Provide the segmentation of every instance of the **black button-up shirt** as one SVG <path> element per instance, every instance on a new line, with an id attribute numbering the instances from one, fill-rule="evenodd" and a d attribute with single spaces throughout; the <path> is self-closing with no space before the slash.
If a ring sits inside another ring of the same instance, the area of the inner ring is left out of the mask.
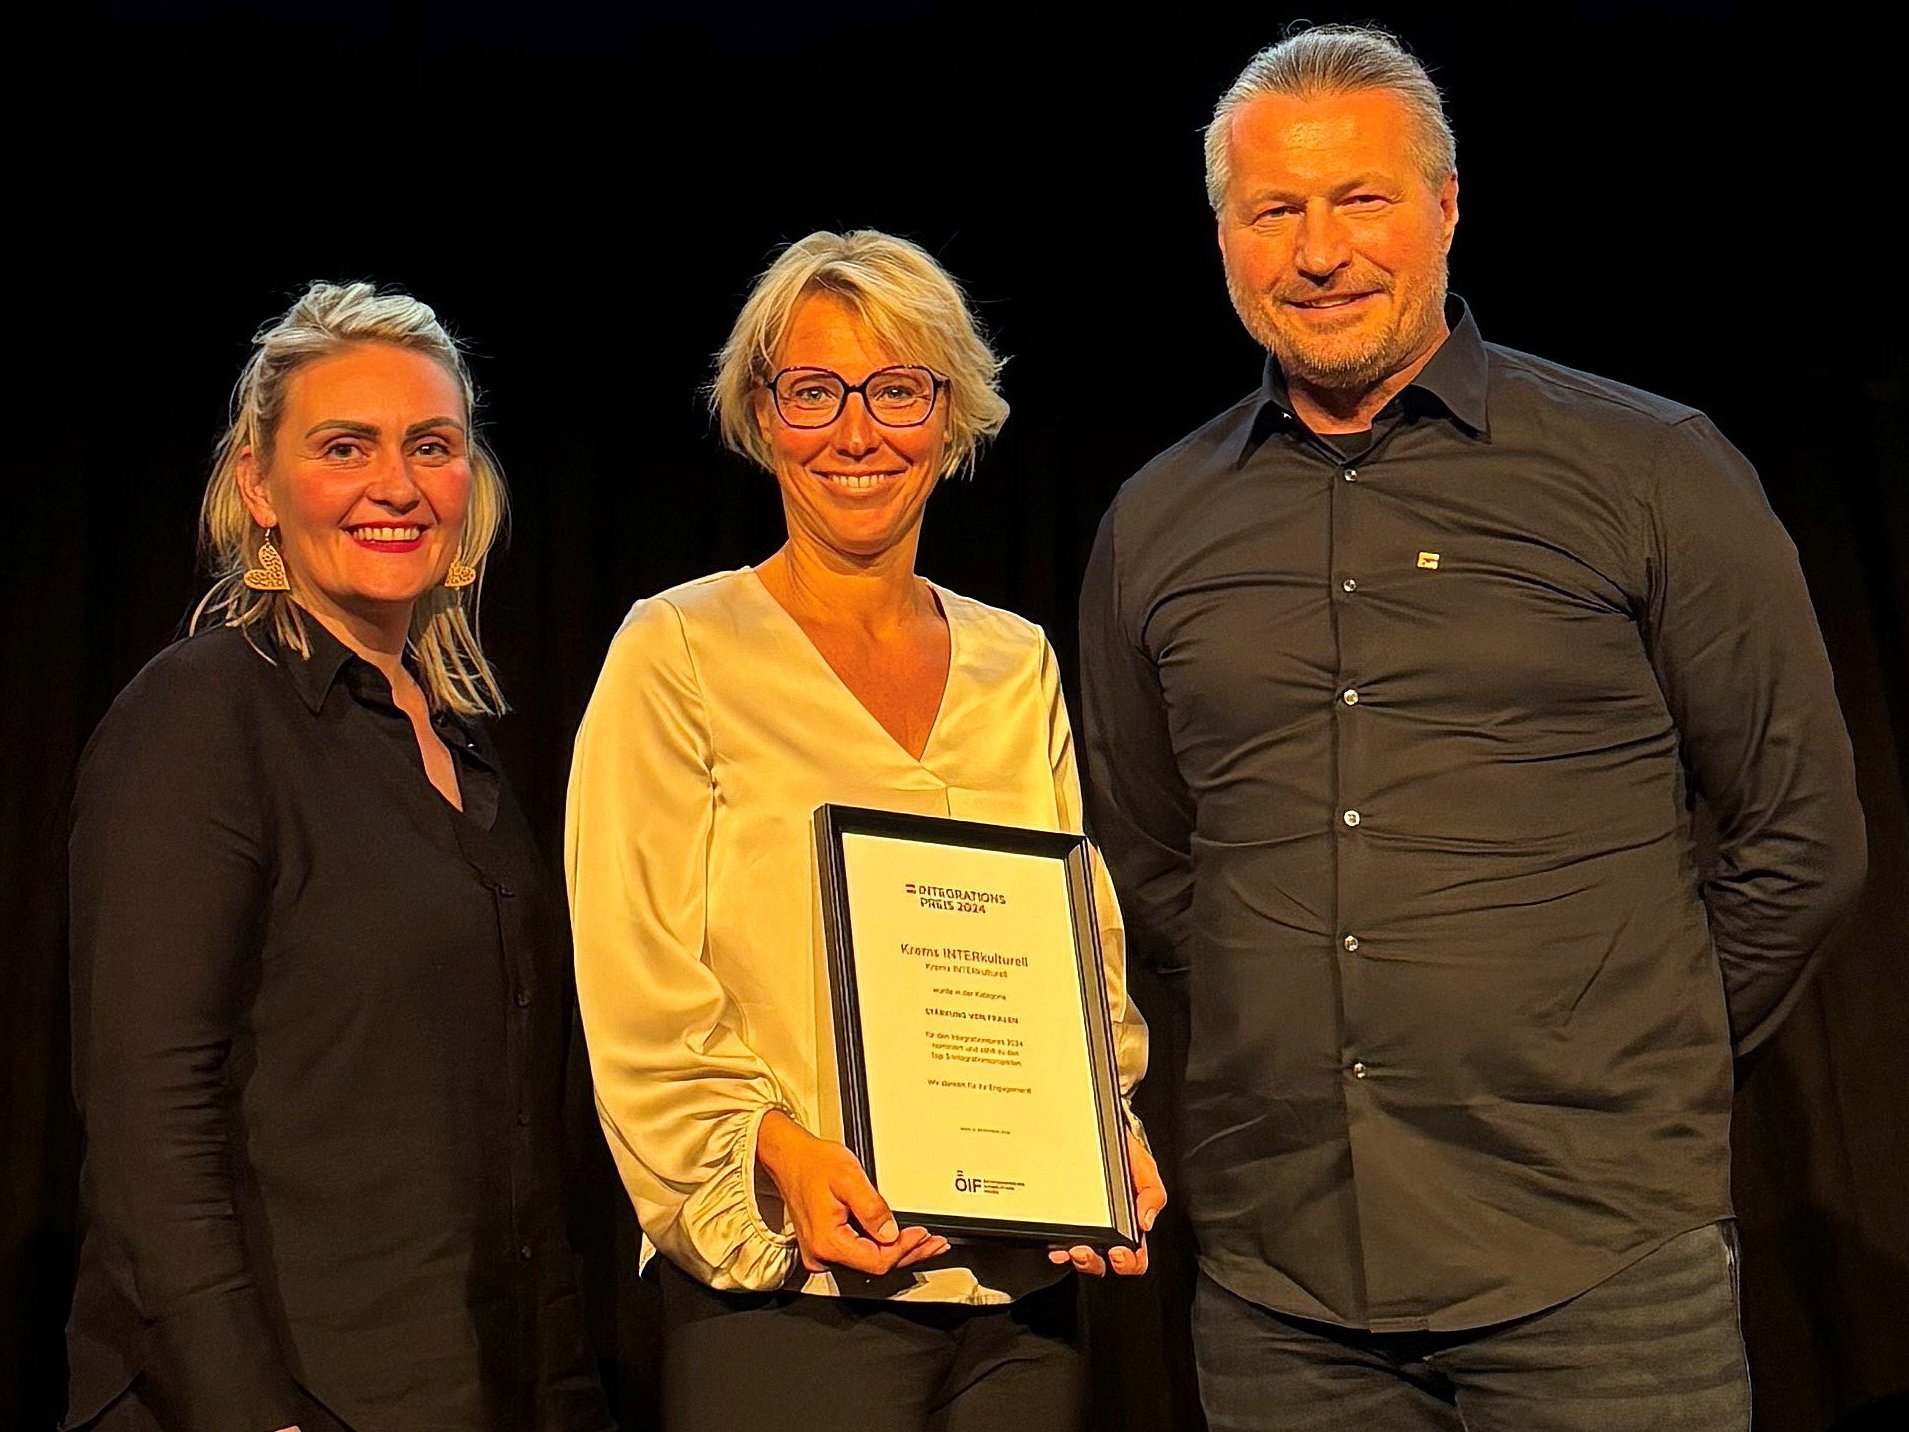
<path id="1" fill-rule="evenodd" d="M 1376 1330 L 1459 1329 L 1526 1314 L 1582 1291 L 1675 1233 L 1727 1214 L 1731 1055 L 1768 1037 L 1864 868 L 1850 749 L 1796 556 L 1748 465 L 1697 411 L 1484 342 L 1456 300 L 1451 335 L 1353 456 L 1297 421 L 1274 364 L 1262 388 L 1158 458 L 1123 488 L 1102 525 L 1083 594 L 1082 649 L 1090 826 L 1112 866 L 1138 953 L 1188 975 L 1191 1025 L 1184 1190 L 1208 1273 L 1233 1292 L 1274 1310 Z M 1699 872 L 1690 831 L 1693 792 L 1712 808 L 1721 844 L 1714 871 Z"/>
<path id="2" fill-rule="evenodd" d="M 83 1183 L 89 1221 L 69 1342 L 76 1421 L 142 1373 L 142 1394 L 194 1429 L 260 1432 L 294 1423 L 403 1429 L 594 1429 L 608 1424 L 587 1351 L 565 1236 L 560 1112 L 572 998 L 566 915 L 480 726 L 443 718 L 436 728 L 453 755 L 465 809 L 456 810 L 428 783 L 412 728 L 381 674 L 307 619 L 313 654 L 264 656 L 238 629 L 218 628 L 162 652 L 120 696 L 91 743 L 79 776 L 71 844 L 75 1070 L 88 1141 Z"/>

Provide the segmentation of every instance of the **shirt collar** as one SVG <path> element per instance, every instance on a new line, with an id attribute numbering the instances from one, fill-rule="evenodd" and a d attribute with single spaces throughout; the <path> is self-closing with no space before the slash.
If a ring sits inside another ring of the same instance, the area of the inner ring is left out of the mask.
<path id="1" fill-rule="evenodd" d="M 1464 299 L 1452 294 L 1446 300 L 1447 337 L 1399 397 L 1408 403 L 1433 404 L 1474 434 L 1488 435 L 1488 357 L 1476 324 Z M 1257 410 L 1239 459 L 1243 462 L 1272 432 L 1280 429 L 1297 430 L 1301 423 L 1294 413 L 1284 375 L 1274 357 L 1267 355 Z"/>
<path id="2" fill-rule="evenodd" d="M 274 642 L 273 655 L 311 711 L 318 715 L 333 687 L 343 682 L 355 700 L 370 700 L 395 710 L 387 681 L 381 672 L 350 650 L 325 627 L 307 614 L 303 620 L 310 656 L 302 658 L 297 651 L 280 648 Z M 449 746 L 490 769 L 495 764 L 476 735 L 477 726 L 449 712 L 439 712 L 432 719 Z"/>
<path id="3" fill-rule="evenodd" d="M 1422 392 L 1437 401 L 1449 415 L 1475 434 L 1488 435 L 1488 357 L 1476 324 L 1465 301 L 1453 294 L 1446 301 L 1446 318 L 1450 333 L 1407 390 Z"/>
<path id="4" fill-rule="evenodd" d="M 274 644 L 275 658 L 313 714 L 320 712 L 329 693 L 349 664 L 360 659 L 320 623 L 307 615 L 300 618 L 309 651 L 309 656 L 301 656 L 296 649 Z"/>

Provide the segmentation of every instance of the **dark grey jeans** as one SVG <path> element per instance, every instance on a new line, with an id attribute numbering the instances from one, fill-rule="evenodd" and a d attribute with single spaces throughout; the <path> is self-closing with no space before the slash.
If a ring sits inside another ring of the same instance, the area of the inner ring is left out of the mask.
<path id="1" fill-rule="evenodd" d="M 1748 1432 L 1751 1391 L 1738 1318 L 1734 1226 L 1713 1223 L 1678 1236 L 1599 1285 L 1553 1308 L 1510 1322 L 1458 1333 L 1374 1334 L 1279 1315 L 1241 1299 L 1202 1275 L 1195 1297 L 1193 1328 L 1202 1398 L 1211 1432 Z"/>

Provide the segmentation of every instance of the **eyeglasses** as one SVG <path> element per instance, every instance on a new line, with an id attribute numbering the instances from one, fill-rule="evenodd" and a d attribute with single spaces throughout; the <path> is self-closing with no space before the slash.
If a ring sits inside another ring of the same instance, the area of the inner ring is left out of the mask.
<path id="1" fill-rule="evenodd" d="M 831 425 L 840 415 L 850 394 L 860 393 L 872 419 L 887 427 L 918 427 L 931 417 L 940 390 L 949 382 L 925 367 L 907 365 L 883 368 L 869 374 L 861 383 L 852 385 L 829 369 L 808 367 L 787 368 L 775 374 L 766 384 L 782 422 L 794 428 L 819 428 Z"/>

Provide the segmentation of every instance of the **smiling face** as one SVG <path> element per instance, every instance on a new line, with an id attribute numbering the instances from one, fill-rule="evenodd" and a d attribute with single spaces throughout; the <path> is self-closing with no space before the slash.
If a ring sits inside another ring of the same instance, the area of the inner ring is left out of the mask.
<path id="1" fill-rule="evenodd" d="M 239 487 L 254 521 L 273 529 L 297 600 L 330 628 L 403 638 L 415 600 L 442 581 L 462 534 L 472 479 L 464 396 L 457 378 L 428 356 L 390 344 L 368 343 L 302 365 L 288 379 L 270 454 L 244 453 L 239 462 Z"/>
<path id="2" fill-rule="evenodd" d="M 942 466 L 946 445 L 947 400 L 944 392 L 926 421 L 915 427 L 887 427 L 871 418 L 864 396 L 850 393 L 836 421 L 823 428 L 795 428 L 782 421 L 766 389 L 756 395 L 756 419 L 769 445 L 791 539 L 822 555 L 835 554 L 861 564 L 893 553 L 912 563 L 922 514 Z M 912 355 L 889 352 L 850 307 L 826 293 L 804 297 L 794 310 L 775 359 L 775 369 L 818 368 L 831 370 L 852 387 L 876 370 L 916 362 Z"/>
<path id="3" fill-rule="evenodd" d="M 1423 363 L 1445 337 L 1446 257 L 1458 216 L 1456 176 L 1434 187 L 1412 159 L 1409 113 L 1398 97 L 1381 89 L 1303 98 L 1263 94 L 1234 113 L 1229 134 L 1229 182 L 1219 216 L 1219 236 L 1232 302 L 1249 332 L 1275 356 L 1289 380 L 1337 393 L 1361 393 Z"/>

